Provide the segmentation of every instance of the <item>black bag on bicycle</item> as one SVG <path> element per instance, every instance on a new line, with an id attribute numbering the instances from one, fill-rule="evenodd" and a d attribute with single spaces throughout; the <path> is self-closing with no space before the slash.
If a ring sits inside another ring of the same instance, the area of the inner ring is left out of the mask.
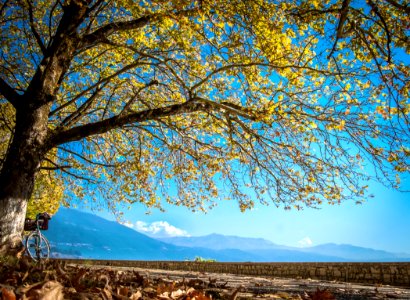
<path id="1" fill-rule="evenodd" d="M 31 231 L 36 229 L 36 221 L 29 218 L 26 218 L 25 220 L 24 227 L 24 231 Z"/>
<path id="2" fill-rule="evenodd" d="M 49 214 L 45 212 L 38 215 L 39 225 L 39 226 L 41 230 L 48 230 L 48 223 L 51 218 Z"/>

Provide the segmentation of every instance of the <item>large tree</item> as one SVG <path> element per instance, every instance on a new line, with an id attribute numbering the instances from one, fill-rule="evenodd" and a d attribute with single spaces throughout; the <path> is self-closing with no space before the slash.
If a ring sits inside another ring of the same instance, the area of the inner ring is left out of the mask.
<path id="1" fill-rule="evenodd" d="M 56 151 L 54 150 L 48 153 L 41 164 L 40 169 L 37 173 L 33 191 L 27 205 L 26 216 L 33 219 L 36 217 L 37 213 L 45 211 L 52 215 L 56 212 L 61 204 L 67 204 L 63 197 L 64 186 L 61 179 L 57 175 L 55 172 L 56 156 Z M 1 120 L 0 125 L 0 161 L 3 161 L 6 154 L 10 139 L 12 137 L 15 125 L 15 110 L 11 104 L 7 102 L 3 103 L 0 103 L 0 116 Z"/>
<path id="2" fill-rule="evenodd" d="M 12 126 L 9 138 L 0 137 L 7 150 L 1 160 L 0 189 L 0 244 L 5 252 L 18 245 L 27 203 L 33 191 L 36 175 L 44 164 L 64 181 L 67 196 L 106 201 L 111 209 L 118 203 L 143 202 L 149 207 L 161 207 L 161 200 L 195 209 L 207 209 L 217 199 L 236 199 L 242 211 L 252 207 L 255 200 L 287 208 L 319 205 L 323 202 L 338 203 L 346 199 L 362 200 L 366 195 L 366 181 L 372 176 L 389 185 L 398 187 L 398 173 L 409 174 L 409 7 L 406 1 L 383 0 L 377 1 L 330 0 L 326 1 L 284 0 L 140 0 L 64 0 L 3 0 L 0 9 L 0 103 L 9 103 L 16 109 L 14 122 L 1 121 L 1 126 Z"/>

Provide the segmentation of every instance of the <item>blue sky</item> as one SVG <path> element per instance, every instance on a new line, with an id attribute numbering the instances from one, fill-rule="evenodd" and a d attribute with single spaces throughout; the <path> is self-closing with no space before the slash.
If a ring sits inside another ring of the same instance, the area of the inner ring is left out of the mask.
<path id="1" fill-rule="evenodd" d="M 198 236 L 216 233 L 246 237 L 253 237 L 264 238 L 278 244 L 299 247 L 313 246 L 325 243 L 349 244 L 394 252 L 403 252 L 410 253 L 410 193 L 403 193 L 388 189 L 379 184 L 375 183 L 370 185 L 370 192 L 376 196 L 361 205 L 357 205 L 352 202 L 345 202 L 338 206 L 331 206 L 325 205 L 318 209 L 307 209 L 300 211 L 293 210 L 288 211 L 272 206 L 257 205 L 254 210 L 241 213 L 235 202 L 231 201 L 223 201 L 216 207 L 207 213 L 194 213 L 182 207 L 166 206 L 167 212 L 163 213 L 154 209 L 151 214 L 147 215 L 145 207 L 141 205 L 135 205 L 129 210 L 124 212 L 124 220 L 129 226 L 153 237 L 158 237 L 184 235 Z M 115 219 L 108 212 L 100 212 L 99 215 L 109 219 Z M 410 185 L 407 181 L 402 187 L 410 190 Z"/>

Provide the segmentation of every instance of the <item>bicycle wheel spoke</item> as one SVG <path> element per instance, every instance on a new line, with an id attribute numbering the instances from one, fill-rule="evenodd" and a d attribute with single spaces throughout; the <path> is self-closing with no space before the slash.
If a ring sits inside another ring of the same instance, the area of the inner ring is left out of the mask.
<path id="1" fill-rule="evenodd" d="M 26 240 L 26 249 L 27 253 L 34 261 L 38 261 L 42 259 L 48 259 L 50 251 L 49 243 L 48 242 L 46 238 L 37 232 L 35 230 L 34 232 L 30 233 Z"/>

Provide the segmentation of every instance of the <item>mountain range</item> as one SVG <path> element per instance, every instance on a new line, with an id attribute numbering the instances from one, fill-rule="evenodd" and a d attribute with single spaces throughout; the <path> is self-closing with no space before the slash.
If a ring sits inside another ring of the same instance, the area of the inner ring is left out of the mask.
<path id="1" fill-rule="evenodd" d="M 289 261 L 297 261 L 303 257 L 301 253 L 315 255 L 323 255 L 330 259 L 329 261 L 384 261 L 388 262 L 397 261 L 410 261 L 410 254 L 401 254 L 350 245 L 348 244 L 341 244 L 329 243 L 311 247 L 301 248 L 279 245 L 267 240 L 258 238 L 245 238 L 234 236 L 228 236 L 217 234 L 206 235 L 208 236 L 196 237 L 178 237 L 162 238 L 160 240 L 170 244 L 186 247 L 203 247 L 216 250 L 230 248 L 244 251 L 269 258 L 270 257 L 274 258 L 280 255 L 282 257 L 288 255 Z"/>
<path id="2" fill-rule="evenodd" d="M 268 240 L 257 238 L 247 238 L 215 234 L 199 237 L 177 237 L 158 239 L 154 239 L 116 222 L 107 220 L 92 214 L 72 209 L 60 208 L 50 221 L 49 229 L 43 233 L 50 241 L 53 257 L 123 260 L 193 260 L 198 257 L 223 261 L 248 262 L 333 262 L 356 261 L 410 261 L 410 254 L 400 254 L 349 245 L 326 244 L 307 248 L 297 248 L 278 245 Z"/>

